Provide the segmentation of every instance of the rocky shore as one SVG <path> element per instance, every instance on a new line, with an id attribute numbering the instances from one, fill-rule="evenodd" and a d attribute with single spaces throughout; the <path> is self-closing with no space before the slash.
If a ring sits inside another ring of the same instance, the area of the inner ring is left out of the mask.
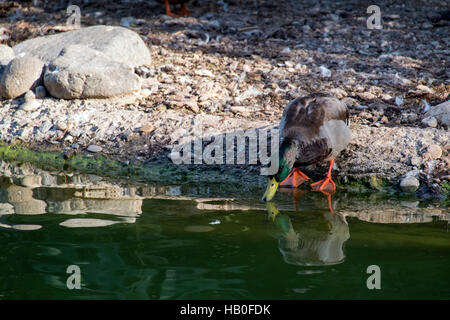
<path id="1" fill-rule="evenodd" d="M 191 2 L 192 16 L 174 19 L 165 16 L 157 1 L 135 1 L 134 5 L 96 1 L 81 6 L 81 31 L 107 28 L 121 34 L 130 42 L 136 34 L 136 44 L 124 54 L 123 46 L 93 46 L 86 40 L 65 31 L 65 9 L 55 4 L 5 6 L 0 20 L 4 35 L 0 58 L 2 74 L 0 89 L 4 99 L 0 101 L 0 141 L 23 146 L 36 151 L 58 151 L 69 156 L 75 154 L 104 155 L 112 159 L 149 166 L 165 164 L 173 166 L 169 156 L 173 145 L 194 135 L 203 138 L 252 128 L 269 129 L 277 126 L 284 107 L 293 98 L 316 91 L 327 92 L 343 100 L 350 109 L 352 136 L 350 145 L 337 161 L 335 172 L 338 182 L 345 185 L 353 181 L 363 180 L 374 189 L 381 188 L 387 182 L 407 193 L 425 188 L 435 194 L 449 193 L 450 161 L 449 43 L 450 25 L 438 12 L 423 9 L 434 7 L 419 1 L 410 8 L 384 1 L 379 2 L 383 18 L 383 30 L 366 29 L 366 4 L 300 2 L 275 6 L 269 0 L 241 8 L 236 1 L 226 1 L 228 5 L 211 8 L 202 1 Z M 197 165 L 195 170 L 219 170 L 223 174 L 243 173 L 237 178 L 252 181 L 260 181 L 258 166 L 211 166 Z M 29 42 L 37 43 L 40 36 L 69 37 L 65 46 L 53 45 L 45 52 Z M 19 91 L 14 85 L 17 77 L 7 76 L 25 64 L 30 77 Z M 313 167 L 306 170 L 320 177 L 324 170 Z M 89 38 L 101 37 L 102 31 L 96 31 Z M 280 10 L 280 17 L 272 17 L 275 9 Z M 111 78 L 108 86 L 98 85 Z M 141 58 L 131 63 L 131 56 Z M 110 58 L 120 56 L 120 62 Z"/>

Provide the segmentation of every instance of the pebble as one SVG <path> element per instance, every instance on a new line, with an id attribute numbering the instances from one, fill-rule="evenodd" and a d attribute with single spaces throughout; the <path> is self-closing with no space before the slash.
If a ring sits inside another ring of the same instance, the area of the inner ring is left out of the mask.
<path id="1" fill-rule="evenodd" d="M 73 136 L 72 136 L 69 134 L 65 136 L 64 141 L 69 142 L 67 143 L 72 143 L 74 139 Z"/>
<path id="2" fill-rule="evenodd" d="M 420 106 L 422 109 L 422 113 L 424 113 L 428 112 L 431 108 L 430 104 L 425 100 L 421 100 Z"/>
<path id="3" fill-rule="evenodd" d="M 401 180 L 400 184 L 400 188 L 405 192 L 414 192 L 419 188 L 420 184 L 419 180 L 417 178 L 410 176 L 408 176 Z"/>
<path id="4" fill-rule="evenodd" d="M 35 93 L 34 95 L 33 91 L 30 90 L 26 92 L 24 96 L 24 98 L 25 102 L 30 101 L 35 99 Z"/>
<path id="5" fill-rule="evenodd" d="M 25 111 L 29 112 L 37 110 L 40 106 L 41 105 L 39 101 L 37 100 L 29 100 L 20 105 L 19 109 Z"/>
<path id="6" fill-rule="evenodd" d="M 427 152 L 422 155 L 423 158 L 427 160 L 439 159 L 442 155 L 442 150 L 440 146 L 435 144 L 433 144 L 429 146 L 428 145 Z"/>
<path id="7" fill-rule="evenodd" d="M 233 113 L 237 114 L 238 113 L 243 115 L 247 115 L 249 114 L 247 110 L 244 106 L 232 106 L 231 108 L 230 106 L 230 111 Z"/>
<path id="8" fill-rule="evenodd" d="M 322 65 L 322 66 L 319 67 L 320 72 L 323 77 L 330 77 L 331 75 L 331 70 L 330 70 L 326 67 Z"/>
<path id="9" fill-rule="evenodd" d="M 94 145 L 90 145 L 87 147 L 87 151 L 94 153 L 97 153 L 102 151 L 102 148 L 100 146 Z"/>
<path id="10" fill-rule="evenodd" d="M 206 69 L 199 69 L 201 70 L 196 70 L 195 73 L 196 75 L 209 77 L 213 78 L 214 76 L 214 74 L 210 71 Z"/>
<path id="11" fill-rule="evenodd" d="M 46 90 L 44 86 L 37 86 L 35 89 L 35 98 L 37 99 L 41 99 L 46 97 L 47 95 L 47 94 Z"/>
<path id="12" fill-rule="evenodd" d="M 402 96 L 396 96 L 395 101 L 396 105 L 398 106 L 402 106 L 404 102 L 404 100 Z"/>
<path id="13" fill-rule="evenodd" d="M 143 89 L 142 89 L 140 93 L 141 93 L 141 95 L 145 98 L 151 95 L 152 95 L 152 90 L 148 89 L 149 88 L 145 88 Z"/>
<path id="14" fill-rule="evenodd" d="M 145 133 L 149 133 L 155 130 L 155 127 L 151 125 L 147 125 L 143 126 L 138 129 L 140 131 L 138 132 Z"/>
<path id="15" fill-rule="evenodd" d="M 435 117 L 431 116 L 429 117 L 425 117 L 427 118 L 422 119 L 421 123 L 428 127 L 432 127 L 433 128 L 437 127 L 437 119 Z"/>
<path id="16" fill-rule="evenodd" d="M 380 120 L 382 123 L 388 123 L 389 121 L 387 117 L 386 116 L 382 116 Z"/>
<path id="17" fill-rule="evenodd" d="M 67 130 L 68 128 L 67 124 L 68 123 L 64 122 L 60 121 L 62 122 L 58 122 L 56 126 L 57 129 L 63 131 Z"/>
<path id="18" fill-rule="evenodd" d="M 347 92 L 344 90 L 340 88 L 332 88 L 331 90 L 330 88 L 330 93 L 331 93 L 339 99 L 341 99 L 347 96 Z"/>
<path id="19" fill-rule="evenodd" d="M 376 99 L 376 95 L 373 94 L 369 92 L 364 92 L 360 93 L 357 93 L 358 97 L 359 97 L 364 100 L 372 100 Z"/>
<path id="20" fill-rule="evenodd" d="M 421 158 L 417 157 L 418 156 L 413 156 L 410 161 L 411 165 L 416 167 L 420 166 L 421 162 Z"/>
<path id="21" fill-rule="evenodd" d="M 415 88 L 418 90 L 422 92 L 431 94 L 434 93 L 434 90 L 424 85 L 419 85 Z"/>

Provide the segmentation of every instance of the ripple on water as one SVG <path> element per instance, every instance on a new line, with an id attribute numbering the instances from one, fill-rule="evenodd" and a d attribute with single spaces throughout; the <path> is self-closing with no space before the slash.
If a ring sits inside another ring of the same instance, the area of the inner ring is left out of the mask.
<path id="1" fill-rule="evenodd" d="M 69 219 L 59 224 L 62 226 L 71 228 L 88 227 L 101 227 L 108 226 L 113 224 L 120 223 L 120 221 L 115 221 L 103 219 L 83 218 L 80 218 L 76 219 Z"/>
<path id="2" fill-rule="evenodd" d="M 300 270 L 296 272 L 296 274 L 301 275 L 302 275 L 319 274 L 325 272 L 321 270 Z"/>
<path id="3" fill-rule="evenodd" d="M 184 230 L 188 232 L 209 232 L 214 230 L 216 228 L 209 226 L 194 225 L 190 226 L 186 226 Z"/>
<path id="4" fill-rule="evenodd" d="M 15 224 L 17 225 L 12 225 L 12 228 L 16 230 L 28 231 L 41 229 L 42 227 L 41 225 L 23 224 Z"/>

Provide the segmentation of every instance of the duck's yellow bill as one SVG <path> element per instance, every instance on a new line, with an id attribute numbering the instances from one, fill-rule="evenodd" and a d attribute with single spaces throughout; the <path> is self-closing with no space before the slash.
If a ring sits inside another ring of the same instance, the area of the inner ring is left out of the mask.
<path id="1" fill-rule="evenodd" d="M 274 196 L 277 190 L 279 183 L 280 182 L 277 182 L 275 178 L 273 178 L 269 180 L 267 188 L 264 195 L 262 199 L 264 201 L 271 201 Z"/>

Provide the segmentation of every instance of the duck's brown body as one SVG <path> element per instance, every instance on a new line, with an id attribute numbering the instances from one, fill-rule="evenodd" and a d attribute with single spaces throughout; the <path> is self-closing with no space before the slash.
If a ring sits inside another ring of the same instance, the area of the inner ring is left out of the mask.
<path id="1" fill-rule="evenodd" d="M 298 146 L 297 149 L 296 161 L 294 167 L 304 166 L 328 160 L 338 155 L 346 147 L 350 140 L 349 117 L 349 112 L 345 104 L 333 97 L 322 94 L 315 94 L 304 97 L 295 99 L 286 106 L 280 125 L 280 135 L 282 139 L 294 139 Z"/>

